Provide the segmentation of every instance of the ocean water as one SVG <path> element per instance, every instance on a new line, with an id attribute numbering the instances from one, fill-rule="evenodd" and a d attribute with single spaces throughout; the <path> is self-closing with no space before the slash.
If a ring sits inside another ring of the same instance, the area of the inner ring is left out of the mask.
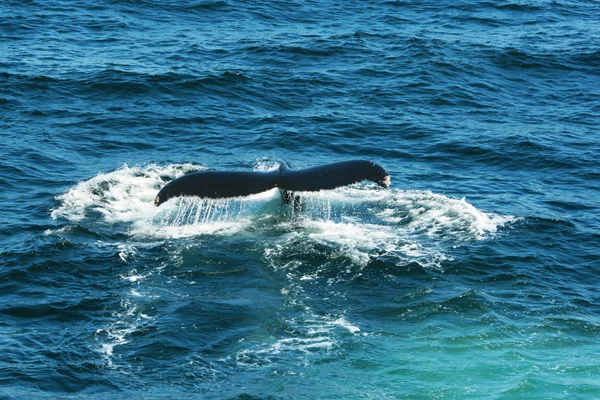
<path id="1" fill-rule="evenodd" d="M 293 1 L 101 0 L 96 2 L 57 0 L 4 0 L 0 5 L 0 390 L 1 398 L 428 399 L 598 399 L 600 388 L 600 3 L 591 0 L 437 1 Z M 331 191 L 303 194 L 303 207 L 297 211 L 283 204 L 276 191 L 228 200 L 178 199 L 157 208 L 151 204 L 160 187 L 174 178 L 197 170 L 269 170 L 283 160 L 298 168 L 351 159 L 369 159 L 382 165 L 393 177 L 388 191 L 367 182 Z"/>

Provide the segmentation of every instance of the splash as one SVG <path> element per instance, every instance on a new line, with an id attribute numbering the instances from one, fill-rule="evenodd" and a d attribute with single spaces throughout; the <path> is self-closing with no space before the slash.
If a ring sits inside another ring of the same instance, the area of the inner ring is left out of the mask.
<path id="1" fill-rule="evenodd" d="M 400 265 L 416 262 L 425 268 L 441 268 L 445 261 L 453 259 L 447 250 L 466 242 L 484 240 L 495 236 L 500 228 L 516 220 L 513 216 L 503 216 L 479 210 L 464 199 L 456 199 L 426 191 L 382 190 L 373 186 L 355 186 L 327 192 L 307 193 L 302 195 L 302 211 L 295 228 L 301 228 L 301 234 L 290 228 L 290 233 L 284 235 L 272 246 L 266 249 L 265 254 L 276 266 L 293 265 L 294 255 L 315 253 L 316 246 L 323 245 L 333 249 L 325 258 L 331 262 L 344 265 L 346 259 L 350 259 L 355 268 L 365 267 L 373 257 L 392 257 Z M 299 275 L 299 279 L 313 279 L 327 275 L 326 268 L 315 272 L 309 277 Z"/>
<path id="2" fill-rule="evenodd" d="M 155 165 L 149 165 L 145 167 L 124 165 L 117 170 L 107 173 L 101 173 L 90 179 L 79 183 L 57 198 L 61 204 L 51 212 L 51 218 L 56 219 L 61 218 L 76 222 L 84 219 L 95 212 L 101 214 L 104 220 L 110 223 L 119 222 L 129 222 L 140 218 L 140 216 L 156 213 L 152 202 L 159 188 L 168 180 L 175 179 L 187 173 L 199 171 L 207 168 L 191 164 L 175 164 L 163 167 Z"/>
<path id="3" fill-rule="evenodd" d="M 445 238 L 449 237 L 455 240 L 481 240 L 493 235 L 502 227 L 517 219 L 511 216 L 503 216 L 493 213 L 485 213 L 467 202 L 465 198 L 459 199 L 450 198 L 439 194 L 435 194 L 429 191 L 398 191 L 391 194 L 389 203 L 392 207 L 386 208 L 377 214 L 381 219 L 393 225 L 407 229 L 413 234 L 422 234 L 434 238 Z"/>
<path id="4" fill-rule="evenodd" d="M 239 199 L 222 199 L 206 200 L 194 198 L 182 198 L 171 200 L 158 209 L 152 204 L 158 190 L 167 182 L 189 173 L 205 170 L 205 167 L 192 164 L 175 164 L 166 166 L 149 165 L 144 167 L 136 166 L 130 167 L 126 165 L 110 173 L 101 173 L 90 179 L 79 183 L 57 198 L 61 204 L 50 212 L 53 220 L 66 220 L 71 222 L 113 226 L 123 223 L 126 227 L 126 233 L 133 237 L 144 238 L 180 238 L 206 234 L 230 234 L 240 231 L 251 223 L 254 207 L 279 196 L 275 190 Z"/>
<path id="5" fill-rule="evenodd" d="M 301 193 L 301 207 L 281 206 L 277 189 L 242 198 L 222 199 L 181 198 L 171 200 L 159 208 L 153 206 L 153 200 L 158 190 L 167 182 L 188 173 L 207 169 L 201 166 L 190 164 L 178 164 L 159 166 L 153 164 L 142 167 L 125 165 L 115 171 L 100 174 L 88 180 L 79 183 L 57 198 L 60 204 L 50 213 L 54 219 L 124 230 L 130 236 L 142 238 L 182 238 L 197 235 L 234 234 L 252 226 L 259 220 L 274 216 L 281 210 L 290 209 L 288 220 L 281 221 L 276 218 L 272 220 L 274 226 L 265 225 L 265 233 L 274 228 L 294 233 L 298 229 L 306 240 L 338 246 L 353 257 L 358 264 L 365 264 L 372 255 L 390 254 L 414 256 L 418 255 L 425 263 L 443 259 L 443 254 L 435 254 L 423 248 L 423 238 L 444 241 L 462 242 L 472 240 L 483 240 L 496 234 L 498 229 L 516 218 L 481 211 L 463 199 L 456 199 L 426 191 L 383 190 L 376 186 L 359 184 L 330 191 Z M 255 170 L 269 170 L 277 167 L 278 163 L 262 160 L 256 163 Z"/>

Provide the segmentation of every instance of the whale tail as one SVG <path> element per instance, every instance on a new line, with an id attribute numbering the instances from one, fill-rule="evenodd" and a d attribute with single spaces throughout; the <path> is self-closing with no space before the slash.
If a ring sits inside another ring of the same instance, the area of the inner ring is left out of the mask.
<path id="1" fill-rule="evenodd" d="M 155 199 L 154 204 L 158 206 L 172 198 L 186 196 L 195 196 L 203 198 L 224 198 L 245 196 L 266 191 L 276 187 L 282 190 L 284 194 L 284 200 L 290 197 L 289 192 L 306 191 L 315 191 L 333 189 L 366 180 L 370 180 L 386 188 L 390 186 L 390 177 L 384 168 L 373 162 L 361 160 L 354 160 L 328 164 L 305 169 L 297 170 L 291 169 L 283 162 L 278 169 L 264 172 L 258 171 L 202 171 L 183 176 L 170 182 L 161 189 Z"/>

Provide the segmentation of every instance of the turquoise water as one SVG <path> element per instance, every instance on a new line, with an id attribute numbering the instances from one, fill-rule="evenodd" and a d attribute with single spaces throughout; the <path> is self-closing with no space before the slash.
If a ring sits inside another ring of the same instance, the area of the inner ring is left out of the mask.
<path id="1" fill-rule="evenodd" d="M 600 4 L 589 1 L 455 2 L 349 1 L 241 3 L 226 1 L 104 1 L 96 2 L 58 1 L 6 1 L 0 4 L 0 139 L 0 202 L 0 394 L 5 398 L 252 398 L 595 399 L 600 397 L 600 248 L 600 135 Z M 383 165 L 393 178 L 389 191 L 368 183 L 303 196 L 303 207 L 297 211 L 282 202 L 277 191 L 228 200 L 179 199 L 157 208 L 151 203 L 161 186 L 180 175 L 201 170 L 270 170 L 283 159 L 297 169 L 349 159 L 368 159 Z"/>

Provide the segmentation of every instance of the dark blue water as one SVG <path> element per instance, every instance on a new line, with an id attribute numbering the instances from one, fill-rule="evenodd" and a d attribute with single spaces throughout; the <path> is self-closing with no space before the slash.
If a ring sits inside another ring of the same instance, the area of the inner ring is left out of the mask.
<path id="1" fill-rule="evenodd" d="M 299 1 L 243 2 L 221 1 L 7 1 L 0 3 L 0 350 L 0 394 L 8 398 L 46 397 L 117 398 L 301 398 L 594 399 L 600 397 L 600 133 L 600 3 L 593 1 Z M 243 199 L 209 201 L 197 199 L 172 200 L 158 209 L 151 204 L 159 188 L 179 175 L 207 168 L 222 170 L 268 170 L 284 159 L 297 169 L 347 159 L 370 159 L 384 166 L 393 177 L 390 191 L 366 184 L 303 196 L 303 209 L 291 210 L 273 191 Z"/>

